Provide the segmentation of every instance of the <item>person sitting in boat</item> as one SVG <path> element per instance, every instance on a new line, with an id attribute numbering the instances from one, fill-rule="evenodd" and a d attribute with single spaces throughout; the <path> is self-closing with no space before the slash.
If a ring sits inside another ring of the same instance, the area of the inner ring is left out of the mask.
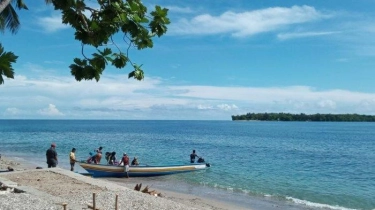
<path id="1" fill-rule="evenodd" d="M 105 158 L 108 164 L 109 164 L 109 162 L 111 154 L 110 152 L 106 152 L 105 154 Z"/>
<path id="2" fill-rule="evenodd" d="M 116 152 L 112 152 L 110 156 L 108 164 L 113 165 L 115 164 L 116 160 Z"/>
<path id="3" fill-rule="evenodd" d="M 190 162 L 193 163 L 195 162 L 195 157 L 199 158 L 199 156 L 197 155 L 195 150 L 194 149 L 191 155 L 190 153 Z"/>
<path id="4" fill-rule="evenodd" d="M 95 155 L 95 159 L 94 163 L 96 164 L 100 164 L 101 159 L 102 155 L 102 154 L 103 153 L 99 152 Z"/>
<path id="5" fill-rule="evenodd" d="M 132 166 L 138 166 L 139 164 L 137 157 L 134 157 L 134 158 L 131 163 Z"/>
<path id="6" fill-rule="evenodd" d="M 100 162 L 101 157 L 101 153 L 98 153 L 94 155 L 90 152 L 90 154 L 89 152 L 90 156 L 87 160 L 86 162 L 88 163 L 92 163 L 99 164 Z"/>
<path id="7" fill-rule="evenodd" d="M 94 150 L 94 152 L 98 153 L 102 153 L 102 151 L 103 147 L 101 145 L 100 147 Z"/>
<path id="8" fill-rule="evenodd" d="M 94 160 L 94 154 L 93 156 L 92 152 L 90 152 L 89 155 L 88 159 L 85 161 L 88 163 L 92 163 Z"/>
<path id="9" fill-rule="evenodd" d="M 95 149 L 96 154 L 97 152 L 96 157 L 96 164 L 99 164 L 101 160 L 102 155 L 102 151 L 103 147 L 101 145 L 99 148 Z"/>

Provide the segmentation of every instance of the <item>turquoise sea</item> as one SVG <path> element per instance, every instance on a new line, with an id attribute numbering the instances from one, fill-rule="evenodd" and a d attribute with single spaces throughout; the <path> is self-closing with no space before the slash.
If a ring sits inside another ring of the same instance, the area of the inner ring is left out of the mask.
<path id="1" fill-rule="evenodd" d="M 68 155 L 72 147 L 77 148 L 77 158 L 86 159 L 91 151 L 100 146 L 104 147 L 103 151 L 116 151 L 119 155 L 126 151 L 131 157 L 138 156 L 141 163 L 151 164 L 188 163 L 191 150 L 196 149 L 198 154 L 213 166 L 205 171 L 151 178 L 156 187 L 204 196 L 234 203 L 246 207 L 257 209 L 335 209 L 375 209 L 375 123 L 313 122 L 268 122 L 246 121 L 121 121 L 97 120 L 0 120 L 0 153 L 28 160 L 33 163 L 45 167 L 45 152 L 52 142 L 56 142 L 60 168 L 68 168 Z"/>

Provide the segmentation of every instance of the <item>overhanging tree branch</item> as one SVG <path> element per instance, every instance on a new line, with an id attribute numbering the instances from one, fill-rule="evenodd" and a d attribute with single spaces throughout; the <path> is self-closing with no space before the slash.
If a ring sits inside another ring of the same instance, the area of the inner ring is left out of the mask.
<path id="1" fill-rule="evenodd" d="M 163 36 L 167 31 L 167 25 L 171 22 L 167 16 L 168 9 L 156 5 L 154 11 L 147 13 L 147 9 L 140 0 L 97 0 L 100 9 L 91 8 L 86 5 L 87 0 L 45 0 L 45 2 L 53 5 L 54 9 L 61 12 L 62 16 L 62 23 L 70 25 L 75 31 L 75 39 L 81 42 L 81 53 L 83 58 L 74 58 L 73 63 L 69 67 L 73 76 L 78 81 L 95 79 L 97 82 L 107 66 L 113 66 L 120 69 L 125 67 L 128 62 L 132 65 L 133 70 L 128 74 L 129 78 L 134 78 L 141 81 L 144 77 L 144 71 L 141 69 L 142 65 L 138 65 L 132 62 L 129 57 L 129 52 L 131 45 L 140 50 L 153 47 L 153 38 Z M 7 27 L 15 34 L 19 25 L 18 17 L 13 8 L 10 8 L 9 13 L 4 13 L 5 9 L 11 7 L 11 1 L 16 1 L 16 7 L 20 9 L 28 9 L 22 0 L 0 0 L 0 31 Z M 123 39 L 128 45 L 126 48 L 126 55 L 120 47 L 114 40 L 113 36 L 119 33 L 124 33 Z M 89 56 L 85 55 L 83 51 L 85 46 L 93 47 L 97 52 Z M 113 43 L 117 52 L 112 52 L 111 48 L 106 47 L 109 41 Z M 86 17 L 84 11 L 91 11 L 91 17 Z M 125 37 L 129 39 L 129 44 L 125 39 Z M 6 76 L 11 74 L 3 74 Z M 9 22 L 10 20 L 16 22 Z M 3 18 L 8 17 L 9 19 Z"/>

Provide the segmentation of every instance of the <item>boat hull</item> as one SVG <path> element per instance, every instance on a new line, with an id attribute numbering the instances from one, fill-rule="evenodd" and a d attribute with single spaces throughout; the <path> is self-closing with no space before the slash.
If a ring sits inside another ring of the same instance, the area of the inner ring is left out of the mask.
<path id="1" fill-rule="evenodd" d="M 203 163 L 201 164 L 180 165 L 158 166 L 130 166 L 128 173 L 129 177 L 141 177 L 160 176 L 194 171 L 201 170 L 205 169 L 211 165 Z M 125 177 L 126 175 L 124 170 L 124 166 L 105 165 L 99 164 L 90 164 L 81 162 L 77 163 L 94 177 Z"/>

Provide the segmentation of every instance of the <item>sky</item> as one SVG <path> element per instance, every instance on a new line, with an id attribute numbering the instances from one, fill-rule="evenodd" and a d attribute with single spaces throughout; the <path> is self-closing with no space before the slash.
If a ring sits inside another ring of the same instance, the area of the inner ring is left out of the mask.
<path id="1" fill-rule="evenodd" d="M 109 66 L 103 73 L 99 81 L 76 81 L 70 73 L 69 66 L 75 57 L 81 57 L 81 44 L 74 39 L 74 30 L 61 23 L 61 15 L 42 0 L 24 0 L 30 10 L 19 11 L 21 26 L 17 34 L 13 35 L 8 31 L 0 35 L 0 41 L 6 51 L 11 51 L 20 57 L 14 65 L 15 79 L 5 79 L 5 83 L 0 86 L 0 119 L 108 119 L 131 120 L 231 120 L 231 116 L 252 113 L 276 112 L 313 114 L 318 113 L 344 114 L 351 113 L 375 115 L 375 15 L 373 11 L 375 0 L 284 0 L 262 1 L 236 0 L 205 0 L 195 1 L 155 0 L 143 1 L 150 11 L 157 5 L 168 8 L 168 15 L 171 21 L 166 35 L 154 39 L 154 48 L 144 50 L 130 49 L 129 54 L 132 61 L 142 65 L 146 77 L 141 81 L 128 79 L 127 75 L 132 70 L 130 66 L 120 70 Z M 120 40 L 119 46 L 124 49 L 128 46 Z M 95 0 L 86 0 L 89 4 L 95 6 Z"/>

